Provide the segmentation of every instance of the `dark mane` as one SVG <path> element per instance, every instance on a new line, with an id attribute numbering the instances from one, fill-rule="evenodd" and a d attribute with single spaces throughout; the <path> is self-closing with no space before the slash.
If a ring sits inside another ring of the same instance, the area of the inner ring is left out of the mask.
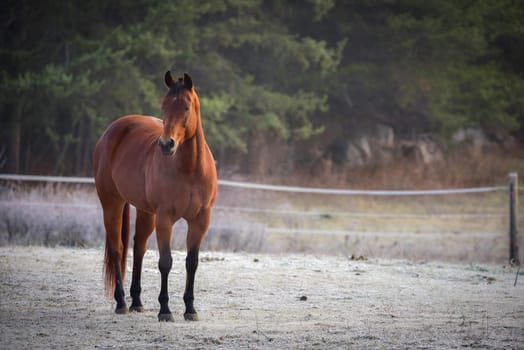
<path id="1" fill-rule="evenodd" d="M 183 80 L 183 78 L 179 78 L 177 82 L 173 85 L 171 87 L 168 92 L 168 95 L 176 95 L 182 91 L 185 87 Z"/>

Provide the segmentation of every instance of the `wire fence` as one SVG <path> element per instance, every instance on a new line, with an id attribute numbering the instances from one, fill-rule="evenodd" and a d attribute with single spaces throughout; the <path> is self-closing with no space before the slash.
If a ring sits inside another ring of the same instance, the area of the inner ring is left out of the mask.
<path id="1" fill-rule="evenodd" d="M 458 189 L 419 190 L 415 191 L 378 191 L 280 186 L 224 180 L 219 180 L 219 192 L 213 215 L 213 219 L 203 248 L 237 250 L 272 252 L 290 252 L 341 253 L 349 256 L 360 255 L 387 257 L 430 258 L 465 261 L 497 261 L 507 256 L 508 190 L 507 186 L 498 186 Z M 82 177 L 56 177 L 0 174 L 0 181 L 11 186 L 25 187 L 29 183 L 36 183 L 45 188 L 37 194 L 33 192 L 6 190 L 0 195 L 0 208 L 3 217 L 26 211 L 36 221 L 54 218 L 55 224 L 80 212 L 83 219 L 92 225 L 93 239 L 103 241 L 103 231 L 100 206 L 93 188 L 94 179 Z M 175 225 L 174 248 L 184 248 L 185 235 L 177 233 L 185 230 L 185 223 Z M 79 183 L 83 189 L 50 191 L 49 187 L 71 186 Z M 0 229 L 13 231 L 12 223 L 0 224 Z M 53 237 L 53 223 L 48 223 L 45 230 L 52 232 L 48 236 Z M 87 230 L 85 223 L 78 231 Z M 51 213 L 37 216 L 36 212 Z M 61 192 L 51 195 L 45 192 Z M 156 245 L 153 238 L 150 247 Z"/>
<path id="2" fill-rule="evenodd" d="M 506 186 L 479 187 L 475 188 L 451 189 L 425 190 L 404 190 L 400 191 L 390 190 L 352 190 L 324 188 L 316 188 L 292 186 L 283 186 L 224 180 L 218 180 L 218 185 L 229 187 L 236 187 L 246 189 L 277 191 L 282 192 L 305 193 L 344 195 L 395 196 L 432 195 L 459 194 L 472 193 L 482 193 L 503 190 L 507 190 Z M 51 176 L 18 175 L 16 174 L 0 174 L 0 180 L 43 182 L 67 183 L 88 184 L 94 184 L 94 178 L 88 177 L 73 177 Z"/>

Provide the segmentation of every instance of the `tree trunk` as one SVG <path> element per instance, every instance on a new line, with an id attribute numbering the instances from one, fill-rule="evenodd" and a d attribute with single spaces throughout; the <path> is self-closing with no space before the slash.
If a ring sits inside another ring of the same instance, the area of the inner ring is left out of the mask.
<path id="1" fill-rule="evenodd" d="M 74 154 L 75 157 L 74 162 L 74 168 L 69 170 L 73 170 L 73 175 L 83 175 L 85 170 L 84 161 L 84 151 L 86 147 L 87 128 L 85 124 L 85 118 L 80 118 L 78 125 L 76 134 L 79 142 L 76 142 Z"/>
<path id="2" fill-rule="evenodd" d="M 263 135 L 259 132 L 253 130 L 249 132 L 248 147 L 248 152 L 246 165 L 247 165 L 246 169 L 248 174 L 252 175 L 256 178 L 265 175 L 264 162 L 264 153 L 263 151 L 265 147 Z"/>
<path id="3" fill-rule="evenodd" d="M 84 135 L 83 142 L 83 147 L 82 166 L 79 175 L 88 176 L 92 175 L 92 158 L 93 148 L 95 143 L 93 135 L 90 130 Z"/>
<path id="4" fill-rule="evenodd" d="M 21 124 L 19 118 L 15 117 L 11 119 L 8 125 L 7 146 L 7 158 L 6 171 L 9 173 L 20 173 L 20 155 L 21 133 Z"/>

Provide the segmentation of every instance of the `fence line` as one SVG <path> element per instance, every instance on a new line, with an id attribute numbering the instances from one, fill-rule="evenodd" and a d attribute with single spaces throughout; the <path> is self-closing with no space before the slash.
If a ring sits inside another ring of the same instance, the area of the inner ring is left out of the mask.
<path id="1" fill-rule="evenodd" d="M 427 238 L 447 238 L 445 237 L 456 238 L 458 237 L 463 238 L 487 238 L 500 237 L 501 233 L 497 232 L 475 233 L 477 232 L 453 233 L 429 232 L 390 232 L 368 231 L 333 230 L 311 229 L 293 229 L 270 227 L 258 227 L 262 232 L 270 234 L 281 234 L 304 235 L 319 235 L 353 237 L 379 237 L 402 238 L 422 237 Z M 212 225 L 210 229 L 229 230 L 236 229 L 236 226 L 224 225 Z"/>
<path id="2" fill-rule="evenodd" d="M 275 228 L 267 227 L 264 231 L 268 233 L 279 234 L 308 235 L 333 235 L 337 236 L 376 237 L 392 237 L 396 238 L 409 237 L 415 237 L 413 236 L 430 238 L 455 237 L 453 238 L 462 237 L 483 238 L 497 236 L 501 236 L 501 233 L 496 232 L 480 233 L 470 232 L 456 233 L 414 232 L 390 232 L 356 231 L 334 230 L 308 229 L 297 229 Z"/>
<path id="3" fill-rule="evenodd" d="M 300 187 L 294 186 L 282 186 L 225 180 L 217 180 L 220 186 L 258 190 L 287 192 L 311 194 L 344 195 L 367 196 L 423 196 L 485 193 L 499 191 L 510 195 L 510 261 L 518 264 L 517 230 L 516 225 L 517 217 L 518 197 L 522 190 L 518 188 L 517 173 L 511 173 L 509 186 L 496 186 L 471 188 L 424 190 L 362 190 Z M 329 218 L 336 216 L 372 218 L 429 218 L 434 217 L 447 219 L 452 218 L 477 219 L 494 218 L 504 218 L 508 213 L 494 211 L 483 213 L 410 213 L 404 214 L 400 213 L 344 212 L 301 211 L 281 209 L 225 206 L 216 205 L 215 209 L 222 211 L 227 211 L 243 213 L 261 213 L 275 215 L 315 216 Z M 276 234 L 311 235 L 375 236 L 400 237 L 411 237 L 419 235 L 426 237 L 468 237 L 481 238 L 499 236 L 501 233 L 466 233 L 450 233 L 392 232 L 388 233 L 378 232 L 358 232 L 342 230 L 332 230 L 297 228 L 261 227 L 264 232 Z M 79 184 L 94 184 L 94 178 L 83 177 L 39 176 L 7 174 L 0 174 L 0 181 L 24 181 Z M 100 206 L 93 203 L 66 203 L 18 201 L 21 205 L 34 206 L 52 206 L 66 208 L 100 209 Z M 0 200 L 0 207 L 4 208 L 13 205 L 13 201 Z M 213 225 L 212 230 L 221 227 Z"/>
<path id="4" fill-rule="evenodd" d="M 213 207 L 213 210 L 253 213 L 259 213 L 275 215 L 288 215 L 292 216 L 296 215 L 307 216 L 330 217 L 346 217 L 379 218 L 399 218 L 403 219 L 410 218 L 419 219 L 430 218 L 460 218 L 467 219 L 498 218 L 506 216 L 502 213 L 471 213 L 449 214 L 412 214 L 390 213 L 377 213 L 355 212 L 331 212 L 305 211 L 281 210 L 241 207 L 223 206 L 217 205 Z M 51 202 L 39 202 L 12 200 L 0 200 L 0 206 L 6 207 L 15 204 L 31 207 L 48 207 L 63 208 L 86 209 L 101 209 L 101 205 L 97 204 L 65 203 Z"/>
<path id="5" fill-rule="evenodd" d="M 94 178 L 86 177 L 74 177 L 52 176 L 40 176 L 30 175 L 8 174 L 0 174 L 0 180 L 18 181 L 39 182 L 45 182 L 66 183 L 89 184 L 94 184 Z"/>
<path id="6" fill-rule="evenodd" d="M 82 209 L 102 209 L 100 205 L 92 204 L 70 203 L 45 202 L 20 201 L 15 200 L 0 200 L 0 206 L 9 207 L 15 204 L 31 207 L 48 207 L 61 208 Z"/>
<path id="7" fill-rule="evenodd" d="M 292 186 L 283 186 L 224 180 L 218 180 L 218 184 L 222 186 L 235 187 L 250 189 L 300 193 L 321 194 L 344 195 L 384 196 L 407 196 L 430 195 L 462 194 L 473 193 L 482 193 L 507 190 L 507 186 L 497 186 L 472 188 L 452 189 L 424 190 L 360 190 L 324 188 L 316 188 Z M 8 174 L 0 174 L 0 180 L 21 181 L 46 182 L 89 184 L 94 184 L 94 179 L 89 177 L 73 177 L 51 176 L 41 176 Z"/>
<path id="8" fill-rule="evenodd" d="M 379 213 L 357 212 L 329 212 L 307 211 L 282 210 L 272 209 L 267 209 L 243 207 L 237 207 L 214 205 L 213 210 L 220 210 L 224 211 L 228 210 L 249 213 L 261 213 L 279 215 L 298 215 L 307 216 L 330 217 L 355 217 L 378 218 L 431 218 L 429 217 L 438 218 L 497 218 L 504 217 L 505 213 L 470 213 L 448 214 L 434 214 L 430 213 L 426 214 L 412 214 L 390 213 Z"/>
<path id="9" fill-rule="evenodd" d="M 314 188 L 291 186 L 282 186 L 262 184 L 224 180 L 219 180 L 219 184 L 224 186 L 237 187 L 251 189 L 277 191 L 300 193 L 322 194 L 343 195 L 355 195 L 378 196 L 402 196 L 425 195 L 463 194 L 470 193 L 483 193 L 503 190 L 507 190 L 507 188 L 503 186 L 482 187 L 474 188 L 452 189 L 426 190 L 363 190 L 320 188 Z"/>

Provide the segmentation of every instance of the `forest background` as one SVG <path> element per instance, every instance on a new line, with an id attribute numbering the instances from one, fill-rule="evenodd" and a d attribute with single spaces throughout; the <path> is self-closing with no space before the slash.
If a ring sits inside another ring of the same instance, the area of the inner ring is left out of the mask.
<path id="1" fill-rule="evenodd" d="M 316 0 L 293 1 L 231 0 L 176 1 L 154 0 L 82 0 L 5 0 L 0 5 L 0 172 L 90 176 L 93 146 L 107 125 L 119 116 L 137 113 L 161 117 L 160 102 L 165 92 L 162 75 L 170 68 L 178 76 L 185 72 L 191 73 L 201 100 L 204 130 L 217 161 L 220 177 L 284 183 L 389 188 L 490 185 L 503 180 L 508 171 L 524 171 L 524 2 L 507 0 L 458 1 L 454 0 L 360 0 L 356 1 Z"/>

